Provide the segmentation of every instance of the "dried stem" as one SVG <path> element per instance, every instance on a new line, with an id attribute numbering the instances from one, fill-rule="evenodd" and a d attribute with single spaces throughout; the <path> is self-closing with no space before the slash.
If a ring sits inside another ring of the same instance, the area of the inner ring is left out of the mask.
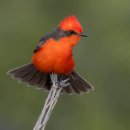
<path id="1" fill-rule="evenodd" d="M 64 84 L 69 80 L 62 81 L 59 83 L 57 82 L 59 82 L 57 78 L 57 75 L 55 74 L 51 74 L 52 86 L 50 91 L 46 100 L 42 111 L 33 129 L 34 130 L 44 130 L 47 123 L 47 121 L 48 121 L 53 109 L 54 109 L 54 105 L 55 106 L 61 91 L 63 87 L 64 87 L 68 84 Z"/>

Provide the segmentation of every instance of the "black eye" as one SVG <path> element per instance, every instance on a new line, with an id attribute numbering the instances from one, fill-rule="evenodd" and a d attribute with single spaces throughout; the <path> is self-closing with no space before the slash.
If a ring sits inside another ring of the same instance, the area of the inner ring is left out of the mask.
<path id="1" fill-rule="evenodd" d="M 72 34 L 77 34 L 75 31 L 71 30 L 68 31 Z"/>

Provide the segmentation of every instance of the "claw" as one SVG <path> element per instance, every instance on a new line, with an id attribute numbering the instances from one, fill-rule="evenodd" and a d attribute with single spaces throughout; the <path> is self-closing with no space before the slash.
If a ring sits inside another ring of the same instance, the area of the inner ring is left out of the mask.
<path id="1" fill-rule="evenodd" d="M 69 79 L 69 78 L 64 80 L 58 81 L 58 79 L 57 74 L 52 73 L 50 76 L 51 77 L 51 81 L 53 85 L 54 86 L 58 86 L 64 88 L 62 87 L 66 87 L 70 85 L 70 83 L 68 83 Z"/>
<path id="2" fill-rule="evenodd" d="M 64 87 L 66 87 L 70 85 L 70 83 L 68 83 L 69 79 L 68 77 L 68 79 L 60 81 L 59 84 L 59 86 Z"/>

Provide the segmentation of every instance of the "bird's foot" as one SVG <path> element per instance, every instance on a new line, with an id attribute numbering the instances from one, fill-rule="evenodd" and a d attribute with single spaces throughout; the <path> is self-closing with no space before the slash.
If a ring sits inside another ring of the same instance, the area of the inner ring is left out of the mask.
<path id="1" fill-rule="evenodd" d="M 63 87 L 61 88 L 66 87 L 67 87 L 71 84 L 67 81 L 69 81 L 69 78 L 64 80 L 59 81 L 59 83 L 58 83 L 60 87 Z"/>
<path id="2" fill-rule="evenodd" d="M 59 82 L 57 74 L 52 73 L 50 77 L 51 77 L 51 79 L 53 86 L 58 86 L 64 88 L 62 87 L 67 87 L 71 84 L 67 81 L 69 81 L 69 78 L 64 80 L 60 80 Z"/>

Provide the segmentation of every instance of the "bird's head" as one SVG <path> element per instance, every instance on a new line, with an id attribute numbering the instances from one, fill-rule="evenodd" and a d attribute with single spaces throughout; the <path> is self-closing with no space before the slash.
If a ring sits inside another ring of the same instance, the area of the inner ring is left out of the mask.
<path id="1" fill-rule="evenodd" d="M 72 45 L 75 45 L 79 40 L 82 35 L 82 37 L 86 37 L 88 36 L 83 34 L 83 30 L 81 25 L 76 17 L 72 15 L 72 16 L 65 17 L 60 23 L 59 26 L 60 29 L 65 31 L 69 34 L 71 35 L 67 35 L 72 37 L 71 38 L 71 39 L 69 38 L 71 37 L 68 37 L 68 41 L 69 39 L 72 41 L 73 41 Z"/>

